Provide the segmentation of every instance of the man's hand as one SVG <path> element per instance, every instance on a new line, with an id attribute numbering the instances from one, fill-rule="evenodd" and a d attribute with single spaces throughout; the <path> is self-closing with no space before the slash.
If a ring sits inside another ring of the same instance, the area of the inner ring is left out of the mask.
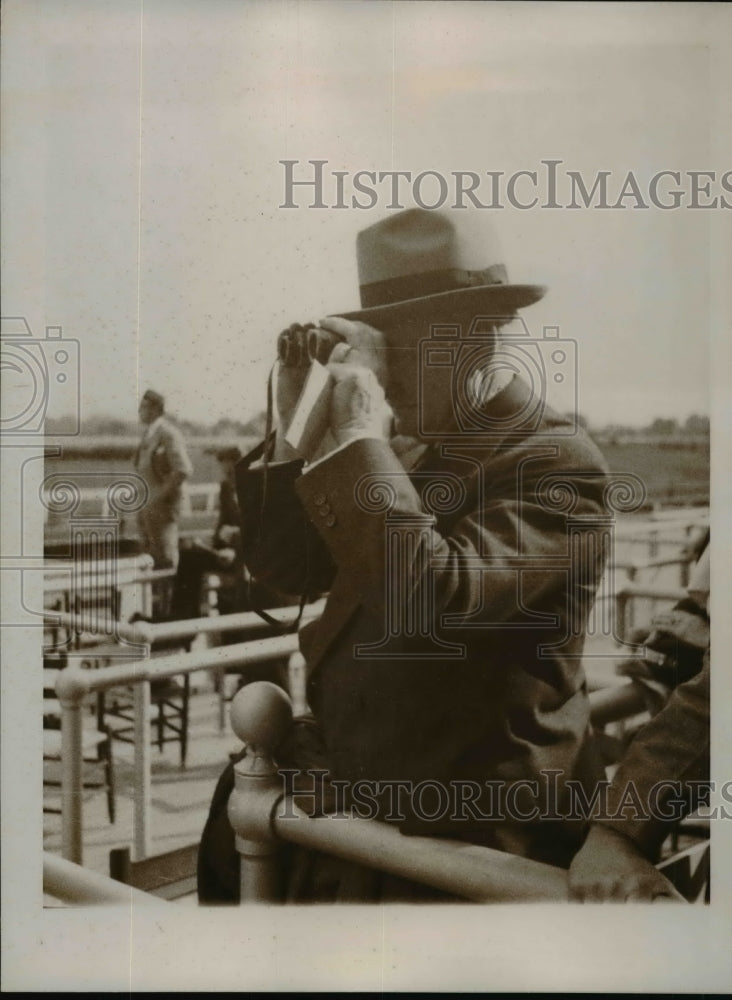
<path id="1" fill-rule="evenodd" d="M 583 846 L 572 861 L 569 870 L 569 893 L 572 900 L 583 902 L 670 901 L 684 901 L 668 880 L 646 859 L 631 840 L 615 830 L 599 825 L 593 825 Z"/>
<path id="2" fill-rule="evenodd" d="M 346 362 L 330 362 L 328 367 L 334 380 L 330 406 L 330 429 L 338 446 L 363 437 L 388 440 L 393 413 L 386 402 L 383 389 L 370 369 L 350 364 L 350 354 Z M 333 354 L 343 346 L 339 344 Z"/>
<path id="3" fill-rule="evenodd" d="M 386 402 L 383 387 L 386 383 L 385 342 L 382 332 L 359 321 L 352 321 L 336 317 L 329 317 L 320 321 L 320 326 L 342 337 L 344 341 L 336 345 L 330 357 L 328 367 L 334 381 L 330 410 L 330 430 L 337 444 L 341 445 L 361 437 L 370 437 L 388 440 L 393 418 L 392 411 Z"/>
<path id="4" fill-rule="evenodd" d="M 226 547 L 232 547 L 239 543 L 240 535 L 240 529 L 233 525 L 222 524 L 218 530 L 218 538 L 222 545 Z"/>
<path id="5" fill-rule="evenodd" d="M 319 321 L 320 327 L 341 337 L 345 343 L 337 345 L 330 357 L 330 362 L 343 361 L 346 353 L 348 354 L 348 364 L 368 368 L 373 372 L 382 387 L 386 387 L 387 378 L 386 345 L 384 333 L 360 321 L 347 320 L 340 317 L 328 317 Z"/>
<path id="6" fill-rule="evenodd" d="M 364 436 L 389 439 L 393 416 L 385 400 L 383 387 L 386 383 L 385 341 L 382 333 L 364 323 L 336 317 L 327 317 L 319 322 L 320 327 L 342 338 L 331 354 L 328 366 L 334 381 L 330 412 L 330 429 L 314 458 L 322 457 L 336 446 Z M 284 440 L 309 371 L 307 367 L 298 367 L 279 364 L 277 372 L 277 408 L 280 430 L 277 435 L 274 456 L 275 461 L 287 461 L 298 455 Z M 294 336 L 307 337 L 307 332 L 297 324 L 289 328 Z M 305 352 L 305 339 L 301 350 Z"/>

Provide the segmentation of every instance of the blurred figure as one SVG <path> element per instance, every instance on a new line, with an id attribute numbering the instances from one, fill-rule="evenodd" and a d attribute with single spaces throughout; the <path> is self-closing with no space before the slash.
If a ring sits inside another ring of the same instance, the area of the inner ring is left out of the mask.
<path id="1" fill-rule="evenodd" d="M 242 610 L 246 600 L 245 587 L 246 583 L 240 543 L 239 509 L 234 482 L 234 467 L 242 456 L 238 446 L 220 448 L 216 455 L 221 471 L 219 494 L 219 515 L 210 546 L 196 538 L 191 545 L 181 547 L 170 616 L 173 620 L 197 617 L 201 614 L 201 596 L 203 576 L 207 573 L 216 572 L 225 574 L 226 578 L 219 592 L 219 611 L 224 614 Z"/>
<path id="2" fill-rule="evenodd" d="M 133 460 L 134 467 L 146 482 L 149 491 L 147 502 L 138 515 L 138 525 L 143 551 L 152 555 L 155 569 L 176 568 L 178 561 L 178 523 L 180 515 L 183 482 L 192 474 L 193 468 L 180 431 L 164 418 L 164 398 L 153 390 L 147 390 L 142 397 L 139 408 L 139 418 L 145 429 Z"/>
<path id="3" fill-rule="evenodd" d="M 709 645 L 709 622 L 706 610 L 709 587 L 709 544 L 695 553 L 697 561 L 688 584 L 687 595 L 669 611 L 655 615 L 649 628 L 635 629 L 629 640 L 644 647 L 644 656 L 634 655 L 618 664 L 616 670 L 618 674 L 629 677 L 636 683 L 642 686 L 648 711 L 653 716 L 665 705 L 673 691 L 679 686 L 700 673 L 705 652 Z"/>
<path id="4" fill-rule="evenodd" d="M 708 543 L 690 577 L 687 597 L 662 619 L 654 621 L 654 631 L 649 639 L 662 658 L 649 666 L 674 688 L 664 707 L 637 734 L 622 760 L 609 790 L 606 817 L 594 821 L 584 844 L 571 863 L 569 874 L 570 898 L 591 902 L 651 901 L 662 897 L 680 898 L 668 880 L 654 867 L 662 844 L 675 823 L 705 802 L 709 777 L 710 667 L 708 606 L 709 593 L 709 548 Z M 634 802 L 629 802 L 628 790 L 632 789 Z"/>

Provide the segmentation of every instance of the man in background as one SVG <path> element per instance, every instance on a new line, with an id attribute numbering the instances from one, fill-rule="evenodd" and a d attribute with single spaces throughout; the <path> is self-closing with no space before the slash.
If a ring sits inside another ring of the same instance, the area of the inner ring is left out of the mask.
<path id="1" fill-rule="evenodd" d="M 148 491 L 146 503 L 138 515 L 138 528 L 143 551 L 153 556 L 155 569 L 176 568 L 178 563 L 178 523 L 180 515 L 183 482 L 192 474 L 193 469 L 181 432 L 164 417 L 164 397 L 149 388 L 143 395 L 139 407 L 139 418 L 145 429 L 133 460 L 134 468 L 145 481 Z"/>
<path id="2" fill-rule="evenodd" d="M 224 575 L 225 581 L 219 592 L 219 613 L 228 613 L 243 610 L 245 598 L 245 579 L 241 551 L 239 519 L 239 509 L 234 483 L 234 466 L 243 457 L 238 447 L 230 446 L 219 449 L 216 453 L 221 472 L 219 492 L 219 515 L 210 545 L 197 538 L 181 549 L 173 594 L 171 617 L 175 619 L 197 618 L 201 613 L 201 596 L 203 576 L 207 573 L 219 573 Z"/>

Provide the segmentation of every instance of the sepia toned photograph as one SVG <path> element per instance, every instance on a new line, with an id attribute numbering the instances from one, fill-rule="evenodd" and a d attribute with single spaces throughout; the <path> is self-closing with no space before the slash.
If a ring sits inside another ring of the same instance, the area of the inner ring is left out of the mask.
<path id="1" fill-rule="evenodd" d="M 730 671 L 710 666 L 727 633 L 730 278 L 732 199 L 732 16 L 724 4 L 151 0 L 8 0 L 2 11 L 2 527 L 1 570 L 4 989 L 79 992 L 345 990 L 724 992 L 729 980 L 729 873 L 732 850 L 732 741 L 726 723 Z"/>

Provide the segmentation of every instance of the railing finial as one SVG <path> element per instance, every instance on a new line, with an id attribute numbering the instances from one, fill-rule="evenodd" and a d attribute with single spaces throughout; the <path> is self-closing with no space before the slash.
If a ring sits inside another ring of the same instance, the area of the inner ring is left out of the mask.
<path id="1" fill-rule="evenodd" d="M 232 702 L 231 715 L 231 726 L 236 734 L 248 748 L 258 756 L 270 758 L 277 747 L 285 737 L 292 724 L 292 705 L 289 697 L 285 691 L 274 683 L 258 680 L 247 685 L 239 691 Z"/>
<path id="2" fill-rule="evenodd" d="M 240 895 L 242 901 L 251 902 L 273 901 L 281 897 L 280 873 L 277 856 L 278 844 L 272 828 L 272 813 L 283 793 L 272 754 L 285 737 L 292 724 L 292 706 L 288 695 L 274 683 L 262 681 L 249 683 L 236 696 L 232 704 L 231 721 L 236 735 L 246 744 L 247 752 L 234 766 L 234 787 L 227 806 L 228 816 L 235 833 L 235 844 L 240 856 Z"/>

